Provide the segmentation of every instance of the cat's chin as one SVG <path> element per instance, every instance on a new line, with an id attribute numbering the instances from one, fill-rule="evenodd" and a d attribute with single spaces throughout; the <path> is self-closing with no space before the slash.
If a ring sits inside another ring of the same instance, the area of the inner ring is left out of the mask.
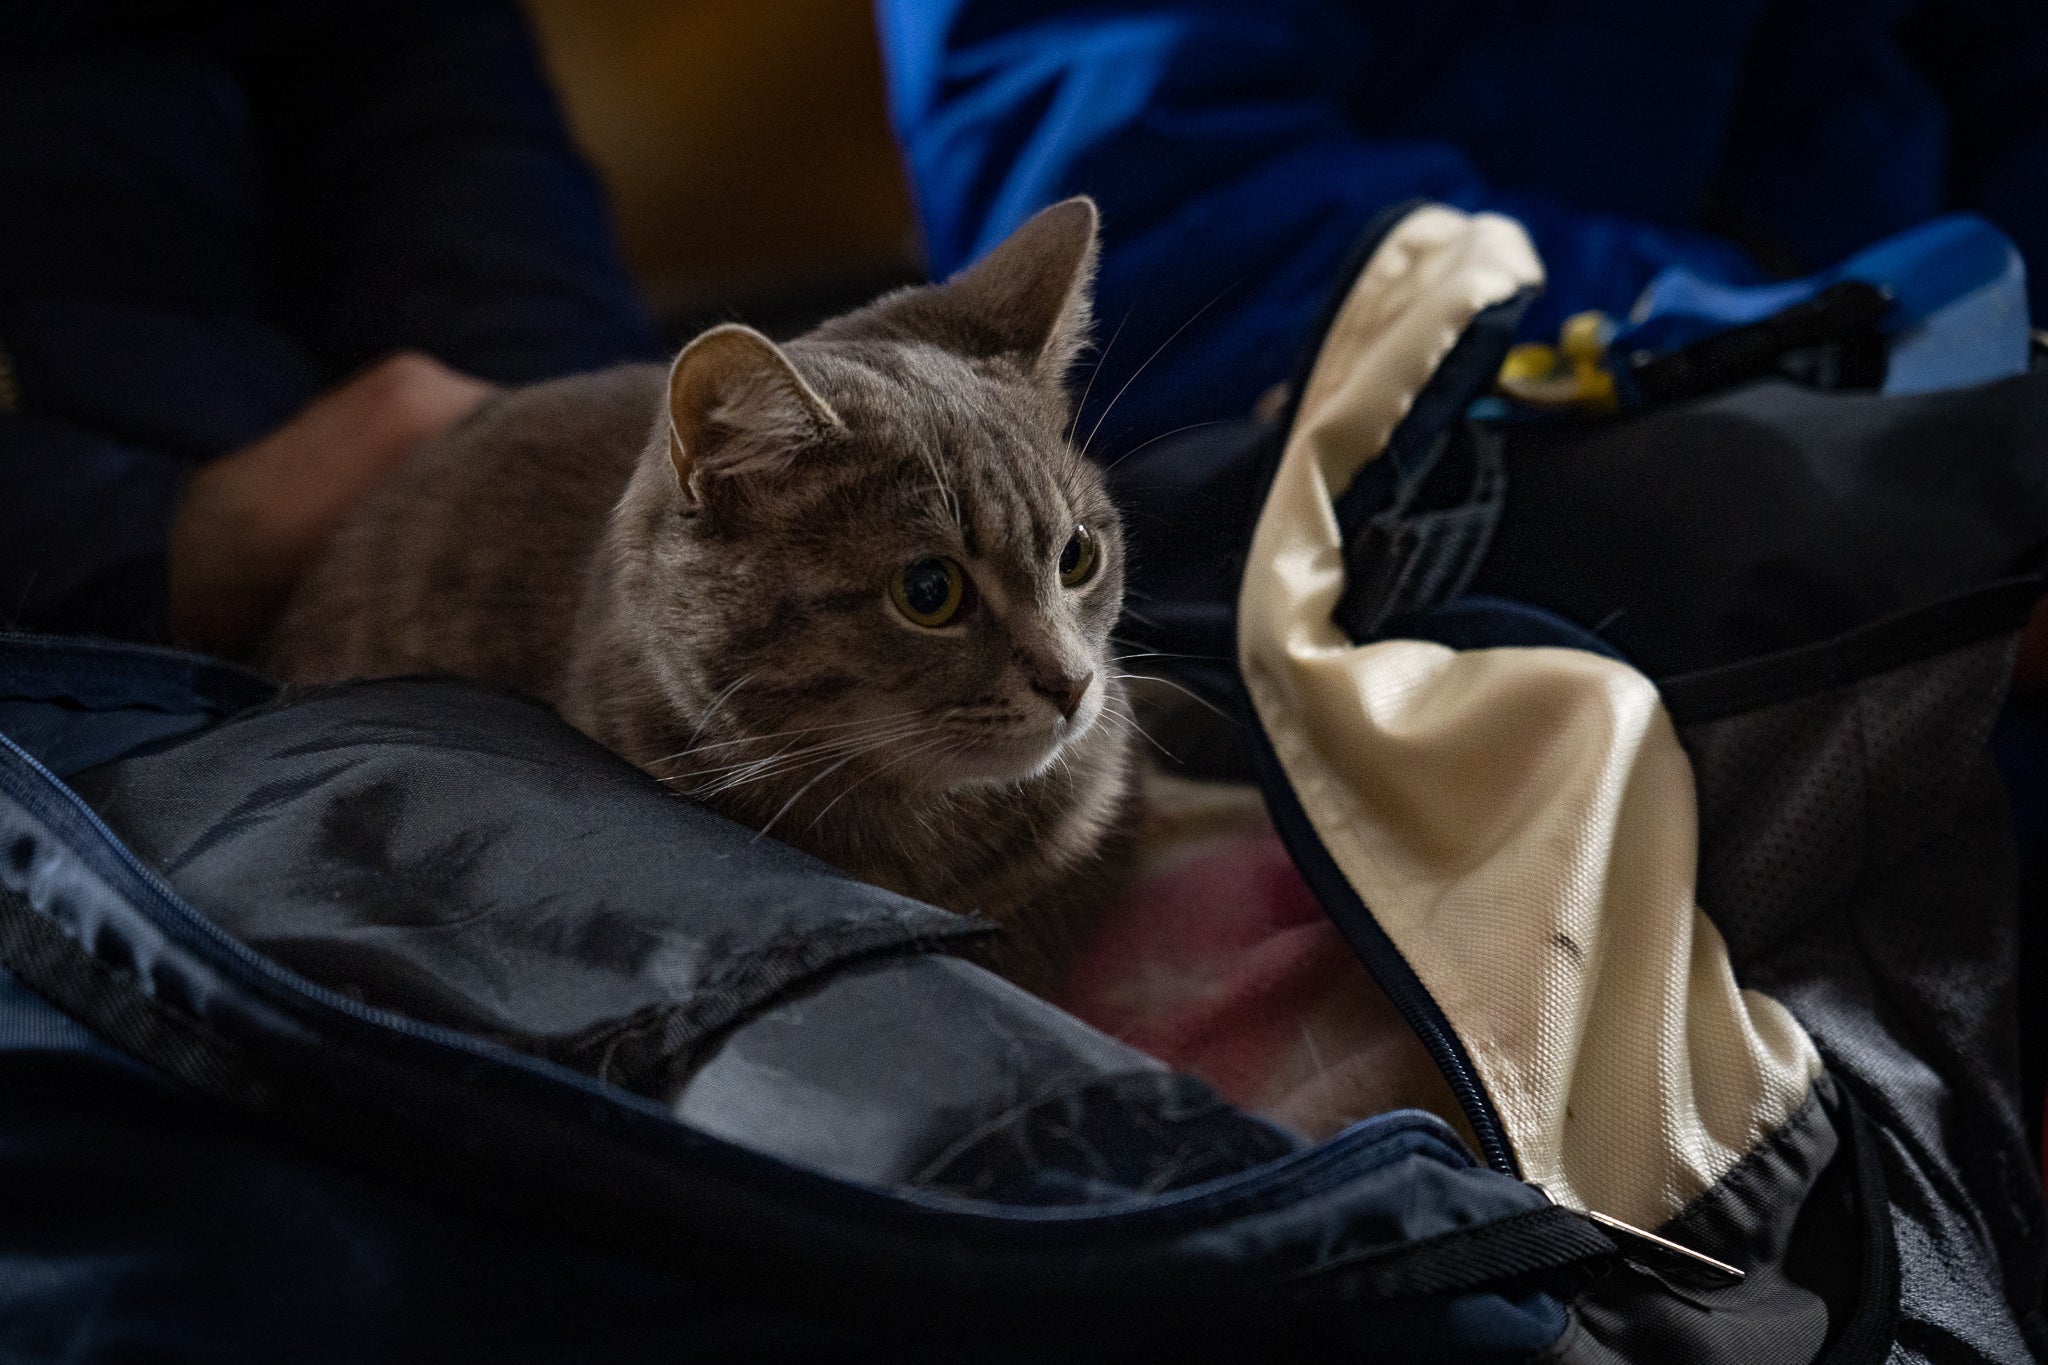
<path id="1" fill-rule="evenodd" d="M 1095 718 L 1091 711 L 1080 724 L 1063 723 L 1046 730 L 984 740 L 951 754 L 928 769 L 924 779 L 929 786 L 942 790 L 1013 785 L 1041 776 L 1052 768 L 1061 754 L 1091 729 Z"/>

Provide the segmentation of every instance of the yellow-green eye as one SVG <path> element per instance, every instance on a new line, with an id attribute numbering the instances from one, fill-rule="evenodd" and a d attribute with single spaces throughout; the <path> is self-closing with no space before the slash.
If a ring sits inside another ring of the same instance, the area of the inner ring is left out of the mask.
<path id="1" fill-rule="evenodd" d="M 936 557 L 917 561 L 897 571 L 891 579 L 891 596 L 898 609 L 912 622 L 928 628 L 937 628 L 950 622 L 961 608 L 965 594 L 965 574 L 959 565 L 951 559 Z"/>
<path id="2" fill-rule="evenodd" d="M 1098 561 L 1097 543 L 1085 526 L 1077 526 L 1073 534 L 1063 548 L 1058 563 L 1060 579 L 1063 585 L 1070 588 L 1077 587 L 1086 582 L 1094 574 Z"/>

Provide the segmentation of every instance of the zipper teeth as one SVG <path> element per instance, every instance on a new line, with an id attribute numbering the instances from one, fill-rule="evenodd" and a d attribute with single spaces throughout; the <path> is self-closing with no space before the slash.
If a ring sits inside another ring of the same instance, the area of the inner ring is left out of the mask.
<path id="1" fill-rule="evenodd" d="M 1370 928 L 1364 933 L 1351 932 L 1355 916 L 1325 907 L 1367 969 L 1423 1045 L 1451 1089 L 1472 1128 L 1488 1166 L 1519 1179 L 1521 1172 L 1498 1114 L 1442 1010 L 1362 902 L 1353 898 L 1358 913 Z"/>
<path id="2" fill-rule="evenodd" d="M 1381 955 L 1361 953 L 1371 974 L 1386 993 L 1439 1067 L 1473 1128 L 1488 1165 L 1511 1176 L 1520 1174 L 1497 1113 L 1461 1049 L 1452 1043 L 1448 1020 L 1404 960 L 1397 960 L 1397 965 L 1370 960 Z"/>

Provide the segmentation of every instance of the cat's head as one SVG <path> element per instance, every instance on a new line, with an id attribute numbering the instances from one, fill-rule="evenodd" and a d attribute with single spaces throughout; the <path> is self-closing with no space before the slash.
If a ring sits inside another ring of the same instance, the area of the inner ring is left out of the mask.
<path id="1" fill-rule="evenodd" d="M 640 481 L 666 481 L 649 548 L 665 672 L 688 696 L 703 743 L 671 775 L 712 791 L 743 761 L 766 761 L 789 778 L 838 773 L 821 791 L 880 776 L 935 790 L 1026 779 L 1051 767 L 1119 697 L 1109 645 L 1122 603 L 1124 534 L 1100 472 L 1071 444 L 1068 372 L 1087 340 L 1097 216 L 1091 201 L 1076 198 L 1043 210 L 981 261 L 942 284 L 902 290 L 780 347 L 745 327 L 716 327 L 687 346 L 671 369 L 665 459 L 650 458 Z"/>

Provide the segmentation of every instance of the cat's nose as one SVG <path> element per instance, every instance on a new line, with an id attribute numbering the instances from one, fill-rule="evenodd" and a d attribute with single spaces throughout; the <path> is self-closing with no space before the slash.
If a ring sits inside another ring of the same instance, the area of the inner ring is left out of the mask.
<path id="1" fill-rule="evenodd" d="M 1095 676 L 1092 671 L 1077 678 L 1061 676 L 1049 678 L 1034 676 L 1031 681 L 1032 689 L 1051 700 L 1065 718 L 1071 719 L 1081 703 Z"/>

